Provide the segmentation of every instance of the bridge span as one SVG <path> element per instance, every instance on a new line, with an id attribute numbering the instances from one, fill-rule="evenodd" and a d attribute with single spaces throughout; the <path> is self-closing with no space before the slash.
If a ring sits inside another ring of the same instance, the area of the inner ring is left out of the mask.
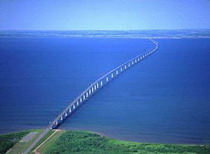
<path id="1" fill-rule="evenodd" d="M 59 127 L 67 118 L 83 104 L 96 93 L 102 88 L 115 78 L 133 66 L 137 64 L 147 57 L 149 56 L 158 50 L 158 43 L 155 41 L 151 39 L 149 40 L 156 46 L 151 50 L 150 50 L 131 59 L 117 67 L 113 69 L 112 70 L 101 77 L 94 82 L 89 85 L 91 86 L 88 87 L 77 97 L 57 116 L 41 133 L 25 151 L 23 151 L 23 154 L 25 154 L 29 153 L 38 142 L 48 133 L 50 129 L 55 129 Z"/>

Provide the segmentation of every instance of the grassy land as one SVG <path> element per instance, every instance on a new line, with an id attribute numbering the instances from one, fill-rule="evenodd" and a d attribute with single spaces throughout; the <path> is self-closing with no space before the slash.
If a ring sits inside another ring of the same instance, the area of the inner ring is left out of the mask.
<path id="1" fill-rule="evenodd" d="M 38 132 L 41 130 L 27 130 L 25 131 L 17 132 L 1 135 L 0 136 L 0 154 L 5 153 L 9 150 L 11 150 L 7 153 L 17 153 L 17 151 L 18 151 L 25 147 L 23 146 L 27 143 L 23 142 L 19 142 L 20 139 L 27 134 L 31 132 Z"/>
<path id="2" fill-rule="evenodd" d="M 12 133 L 8 134 L 0 135 L 0 153 L 6 153 L 8 149 L 9 149 L 19 141 L 22 137 L 28 133 L 30 132 L 28 131 L 20 131 L 22 132 Z"/>
<path id="3" fill-rule="evenodd" d="M 208 145 L 187 145 L 165 144 L 149 144 L 132 142 L 122 141 L 116 140 L 101 136 L 100 135 L 89 132 L 83 131 L 64 131 L 60 132 L 55 135 L 38 150 L 41 153 L 49 154 L 56 153 L 61 153 L 65 154 L 72 153 L 114 153 L 112 154 L 121 153 L 194 153 L 209 154 L 210 152 L 210 146 Z"/>
<path id="4" fill-rule="evenodd" d="M 47 151 L 49 150 L 47 149 L 50 149 L 52 145 L 52 143 L 55 143 L 60 137 L 62 135 L 66 132 L 65 131 L 62 131 L 58 132 L 50 138 L 51 139 L 44 144 L 43 143 L 43 147 L 42 145 L 38 150 L 37 148 L 37 152 L 44 153 Z M 38 144 L 37 145 L 32 151 L 38 146 L 42 143 L 44 142 L 44 140 Z M 49 137 L 44 138 L 46 139 Z"/>
<path id="5" fill-rule="evenodd" d="M 28 145 L 32 143 L 39 134 L 41 131 L 41 129 L 37 129 L 33 130 L 28 130 L 28 131 L 27 135 L 29 132 L 36 132 L 38 133 L 34 136 L 33 137 L 30 141 L 26 142 L 17 142 L 12 148 L 7 151 L 7 154 L 21 154 L 23 150 L 27 147 L 28 147 Z"/>
<path id="6" fill-rule="evenodd" d="M 32 150 L 32 151 L 41 144 L 52 134 L 53 134 L 54 130 L 51 130 L 40 140 Z M 32 152 L 31 151 L 31 153 L 32 153 Z"/>

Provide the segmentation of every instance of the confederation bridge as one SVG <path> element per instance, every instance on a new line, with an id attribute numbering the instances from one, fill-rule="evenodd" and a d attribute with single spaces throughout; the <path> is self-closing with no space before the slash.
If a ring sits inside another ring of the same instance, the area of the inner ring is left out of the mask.
<path id="1" fill-rule="evenodd" d="M 158 43 L 155 41 L 151 39 L 150 40 L 155 46 L 153 49 L 135 57 L 136 58 L 131 59 L 126 62 L 115 68 L 98 79 L 94 82 L 88 87 L 77 97 L 54 119 L 50 125 L 45 128 L 42 132 L 34 141 L 23 153 L 25 154 L 31 151 L 36 144 L 48 133 L 50 129 L 55 129 L 59 127 L 65 120 L 83 104 L 88 100 L 101 89 L 115 78 L 117 77 L 130 68 L 135 65 L 142 61 L 144 59 L 152 54 L 157 51 L 158 47 Z"/>

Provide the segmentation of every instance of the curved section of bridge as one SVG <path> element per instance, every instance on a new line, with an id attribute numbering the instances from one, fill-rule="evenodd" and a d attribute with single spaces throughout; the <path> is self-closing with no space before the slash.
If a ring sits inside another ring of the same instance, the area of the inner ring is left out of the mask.
<path id="1" fill-rule="evenodd" d="M 156 46 L 151 50 L 149 51 L 137 56 L 132 59 L 128 60 L 128 61 L 115 68 L 98 79 L 94 82 L 87 88 L 77 97 L 54 119 L 52 123 L 45 128 L 42 132 L 34 141 L 23 153 L 25 154 L 31 151 L 36 144 L 48 133 L 50 129 L 54 129 L 59 127 L 67 118 L 83 104 L 96 93 L 102 88 L 115 78 L 133 66 L 137 64 L 150 55 L 157 51 L 158 47 L 158 43 L 155 41 L 150 39 L 150 41 Z"/>

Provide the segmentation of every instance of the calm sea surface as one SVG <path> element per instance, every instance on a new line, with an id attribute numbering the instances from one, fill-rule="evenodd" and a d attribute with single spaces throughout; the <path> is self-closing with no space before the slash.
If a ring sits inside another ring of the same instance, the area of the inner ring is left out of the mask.
<path id="1" fill-rule="evenodd" d="M 117 139 L 145 142 L 178 143 L 210 143 L 210 39 L 163 39 L 158 40 L 160 48 L 157 52 L 129 70 L 105 87 L 87 102 L 64 123 L 60 128 L 67 129 L 81 129 L 95 131 Z M 150 41 L 141 39 L 99 38 L 0 38 L 0 133 L 4 133 L 14 131 L 32 128 L 41 128 L 45 126 L 83 90 L 92 82 L 116 66 L 143 52 L 150 50 L 154 46 Z"/>

